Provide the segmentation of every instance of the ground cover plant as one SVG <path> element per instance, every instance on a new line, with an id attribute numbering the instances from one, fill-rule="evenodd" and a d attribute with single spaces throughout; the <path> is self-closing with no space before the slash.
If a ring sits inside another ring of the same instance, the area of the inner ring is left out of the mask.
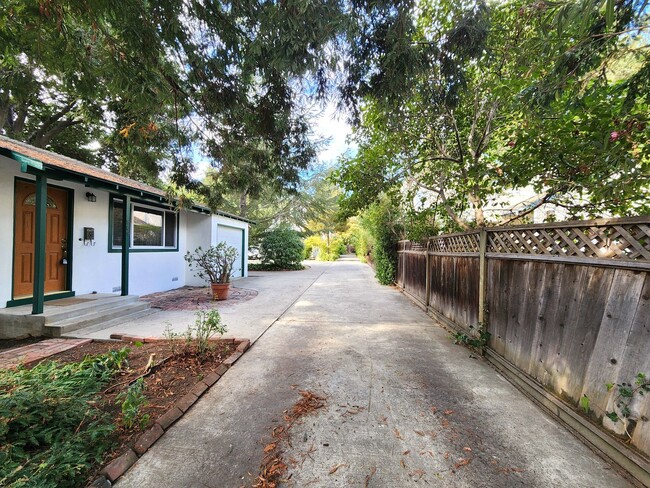
<path id="1" fill-rule="evenodd" d="M 237 344 L 210 340 L 226 331 L 216 310 L 199 312 L 196 322 L 187 332 L 168 335 L 167 340 L 143 344 L 137 342 L 126 347 L 124 343 L 112 341 L 96 341 L 59 354 L 30 368 L 21 367 L 15 370 L 0 370 L 0 486 L 15 487 L 73 487 L 84 486 L 96 477 L 101 468 L 133 444 L 139 435 L 199 381 L 212 372 L 231 354 Z"/>
<path id="2" fill-rule="evenodd" d="M 109 414 L 98 406 L 98 396 L 102 389 L 125 365 L 129 349 L 122 348 L 99 355 L 87 357 L 79 362 L 64 364 L 51 361 L 43 362 L 31 369 L 0 370 L 0 463 L 0 485 L 14 487 L 30 486 L 49 487 L 79 486 L 83 481 L 87 470 L 102 459 L 103 454 L 111 448 L 115 440 L 112 435 L 115 429 Z"/>

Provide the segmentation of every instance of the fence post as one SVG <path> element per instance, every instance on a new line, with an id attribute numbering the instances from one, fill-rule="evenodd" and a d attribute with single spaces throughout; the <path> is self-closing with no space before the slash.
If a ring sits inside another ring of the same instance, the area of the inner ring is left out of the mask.
<path id="1" fill-rule="evenodd" d="M 430 267 L 429 244 L 429 240 L 428 238 L 425 247 L 425 261 L 426 265 L 425 274 L 425 308 L 427 312 L 428 310 L 430 299 L 430 290 L 431 286 L 430 281 Z"/>
<path id="2" fill-rule="evenodd" d="M 487 250 L 487 232 L 485 228 L 482 228 L 480 232 L 479 251 L 479 282 L 478 313 L 478 318 L 479 324 L 486 326 L 485 321 L 485 310 L 487 275 L 486 248 Z"/>

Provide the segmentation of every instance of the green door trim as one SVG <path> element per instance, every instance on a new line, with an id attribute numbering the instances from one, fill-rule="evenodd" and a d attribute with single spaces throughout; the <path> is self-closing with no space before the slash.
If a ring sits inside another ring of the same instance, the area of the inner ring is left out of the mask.
<path id="1" fill-rule="evenodd" d="M 47 186 L 67 191 L 68 195 L 68 200 L 67 204 L 68 210 L 68 227 L 67 231 L 68 253 L 68 263 L 66 271 L 66 287 L 68 289 L 42 295 L 44 302 L 61 298 L 65 298 L 75 296 L 76 292 L 72 289 L 73 263 L 74 265 L 73 250 L 74 206 L 74 189 L 57 185 L 48 184 Z M 16 216 L 16 203 L 15 199 L 16 183 L 20 181 L 28 183 L 35 184 L 35 180 L 16 176 L 14 180 L 14 200 L 12 258 L 11 299 L 6 302 L 6 307 L 10 307 L 33 304 L 33 296 L 21 298 L 14 298 L 14 284 L 13 273 L 15 269 L 15 248 Z"/>

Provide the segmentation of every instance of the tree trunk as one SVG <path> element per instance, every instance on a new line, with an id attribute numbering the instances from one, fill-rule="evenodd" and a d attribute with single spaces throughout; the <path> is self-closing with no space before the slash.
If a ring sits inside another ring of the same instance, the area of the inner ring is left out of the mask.
<path id="1" fill-rule="evenodd" d="M 248 208 L 248 195 L 247 190 L 245 190 L 240 193 L 239 210 L 239 215 L 244 218 L 248 217 L 247 216 Z"/>

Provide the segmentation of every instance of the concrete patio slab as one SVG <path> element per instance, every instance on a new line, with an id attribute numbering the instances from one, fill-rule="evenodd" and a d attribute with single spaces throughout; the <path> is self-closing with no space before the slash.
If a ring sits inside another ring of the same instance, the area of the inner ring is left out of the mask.
<path id="1" fill-rule="evenodd" d="M 243 302 L 220 302 L 214 303 L 229 331 L 223 337 L 249 338 L 254 341 L 262 332 L 283 314 L 291 305 L 331 264 L 318 262 L 309 262 L 309 268 L 301 271 L 279 272 L 251 272 L 249 277 L 233 281 L 234 286 L 257 291 L 257 296 Z M 161 336 L 168 324 L 176 332 L 184 332 L 187 326 L 194 323 L 196 311 L 187 310 L 177 310 L 175 311 L 160 311 L 142 318 L 135 322 L 124 323 L 108 328 L 92 327 L 73 332 L 71 336 L 98 339 L 109 339 L 111 334 L 122 333 L 137 336 Z"/>

